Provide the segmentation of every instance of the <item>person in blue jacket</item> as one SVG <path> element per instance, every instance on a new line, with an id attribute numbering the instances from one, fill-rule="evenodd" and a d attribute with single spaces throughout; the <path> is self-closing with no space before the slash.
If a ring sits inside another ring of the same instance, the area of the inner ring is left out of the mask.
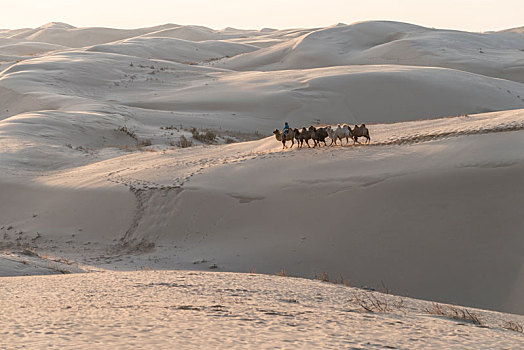
<path id="1" fill-rule="evenodd" d="M 290 126 L 289 126 L 288 122 L 285 122 L 285 125 L 283 130 L 283 134 L 284 136 L 288 134 L 290 130 Z"/>

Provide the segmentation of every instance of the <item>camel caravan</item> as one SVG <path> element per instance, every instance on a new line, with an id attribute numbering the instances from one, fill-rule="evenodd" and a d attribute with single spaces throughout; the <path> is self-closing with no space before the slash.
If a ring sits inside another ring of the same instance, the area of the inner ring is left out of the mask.
<path id="1" fill-rule="evenodd" d="M 313 141 L 312 147 L 320 146 L 322 142 L 327 146 L 326 139 L 328 137 L 331 141 L 330 146 L 337 145 L 337 141 L 340 140 L 341 147 L 343 143 L 343 139 L 346 139 L 346 146 L 349 142 L 349 138 L 353 140 L 353 144 L 362 144 L 358 140 L 359 136 L 366 138 L 365 144 L 370 142 L 369 131 L 363 123 L 359 126 L 355 125 L 353 129 L 348 125 L 342 125 L 338 124 L 335 130 L 331 126 L 319 127 L 310 126 L 309 128 L 303 127 L 300 131 L 298 128 L 290 129 L 286 121 L 285 129 L 282 132 L 277 129 L 273 132 L 276 138 L 276 140 L 282 142 L 283 148 L 287 148 L 286 144 L 287 140 L 292 142 L 291 148 L 296 141 L 298 147 L 302 149 L 304 141 L 310 148 L 309 140 Z"/>

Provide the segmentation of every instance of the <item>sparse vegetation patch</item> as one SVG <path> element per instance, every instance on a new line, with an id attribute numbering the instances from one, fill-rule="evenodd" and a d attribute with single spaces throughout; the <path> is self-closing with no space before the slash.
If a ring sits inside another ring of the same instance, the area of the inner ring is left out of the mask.
<path id="1" fill-rule="evenodd" d="M 176 143 L 175 145 L 181 148 L 185 148 L 190 147 L 193 145 L 193 142 L 185 137 L 183 134 Z"/>
<path id="2" fill-rule="evenodd" d="M 350 285 L 348 281 L 347 282 L 341 274 L 340 277 L 336 279 L 331 279 L 328 274 L 327 272 L 324 272 L 319 275 L 315 275 L 315 279 L 325 282 L 337 284 L 342 284 L 349 287 Z"/>
<path id="3" fill-rule="evenodd" d="M 351 303 L 357 305 L 361 310 L 372 313 L 376 312 L 380 312 L 384 313 L 393 311 L 394 310 L 399 310 L 404 308 L 404 302 L 402 298 L 398 298 L 398 299 L 392 302 L 386 297 L 378 298 L 374 293 L 366 292 L 361 292 L 359 293 L 354 293 L 352 298 Z"/>
<path id="4" fill-rule="evenodd" d="M 209 130 L 203 131 L 205 132 L 200 132 L 195 128 L 194 127 L 190 129 L 190 130 L 194 139 L 207 144 L 212 144 L 216 142 L 216 134 Z"/>
<path id="5" fill-rule="evenodd" d="M 523 333 L 523 327 L 520 323 L 511 321 L 506 321 L 502 326 L 502 328 L 509 330 L 515 331 L 516 332 Z"/>
<path id="6" fill-rule="evenodd" d="M 429 314 L 437 315 L 456 320 L 470 322 L 476 325 L 483 325 L 479 315 L 466 309 L 448 305 L 441 305 L 437 303 L 433 303 L 431 307 L 424 310 Z"/>
<path id="7" fill-rule="evenodd" d="M 281 269 L 277 274 L 277 276 L 286 277 L 288 276 L 286 271 L 285 269 Z"/>
<path id="8" fill-rule="evenodd" d="M 132 138 L 136 140 L 138 140 L 136 133 L 132 130 L 130 129 L 126 126 L 121 126 L 121 127 L 117 129 L 117 130 L 122 132 L 126 134 Z"/>

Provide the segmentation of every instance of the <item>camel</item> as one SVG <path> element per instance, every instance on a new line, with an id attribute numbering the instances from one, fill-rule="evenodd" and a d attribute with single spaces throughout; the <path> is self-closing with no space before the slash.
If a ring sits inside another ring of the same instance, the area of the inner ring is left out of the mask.
<path id="1" fill-rule="evenodd" d="M 294 143 L 295 136 L 294 135 L 294 131 L 292 130 L 289 131 L 285 137 L 282 137 L 282 133 L 277 129 L 273 132 L 277 141 L 281 141 L 283 146 L 283 149 L 287 147 L 285 142 L 290 140 L 292 143 L 291 149 L 293 147 Z"/>
<path id="2" fill-rule="evenodd" d="M 308 147 L 309 148 L 310 148 L 309 141 L 311 139 L 313 139 L 314 144 L 313 148 L 314 147 L 316 146 L 315 133 L 315 128 L 312 126 L 308 129 L 307 130 L 304 126 L 300 132 L 300 138 L 299 136 L 300 143 L 300 147 L 304 146 L 303 145 L 304 140 L 305 141 Z"/>
<path id="3" fill-rule="evenodd" d="M 348 125 L 344 124 L 342 127 L 339 123 L 334 131 L 332 128 L 331 130 L 331 126 L 328 127 L 328 134 L 332 141 L 330 145 L 334 144 L 332 143 L 334 142 L 336 146 L 337 144 L 337 140 L 340 139 L 342 146 L 342 138 L 346 138 L 347 143 L 349 143 L 349 138 L 352 137 L 352 133 L 351 129 Z"/>
<path id="4" fill-rule="evenodd" d="M 315 140 L 320 147 L 320 142 L 324 142 L 325 146 L 327 146 L 325 139 L 329 136 L 326 128 L 325 127 L 321 128 L 315 129 Z"/>
<path id="5" fill-rule="evenodd" d="M 358 140 L 359 137 L 364 137 L 367 139 L 366 142 L 367 143 L 371 142 L 370 141 L 369 131 L 366 127 L 365 124 L 361 124 L 360 127 L 356 125 L 355 125 L 353 130 L 352 131 L 352 137 L 354 141 L 360 144 L 360 143 Z"/>
<path id="6" fill-rule="evenodd" d="M 347 144 L 349 143 L 349 139 L 353 137 L 352 135 L 352 131 L 350 126 L 346 124 L 343 125 L 344 136 L 346 139 Z M 342 141 L 341 142 L 342 144 Z"/>
<path id="7" fill-rule="evenodd" d="M 328 126 L 327 126 L 326 130 L 328 134 L 328 136 L 331 140 L 331 144 L 330 145 L 334 144 L 333 143 L 333 141 L 335 137 L 335 130 L 332 129 L 331 125 L 330 125 Z"/>
<path id="8" fill-rule="evenodd" d="M 297 142 L 297 147 L 301 146 L 300 145 L 300 130 L 298 128 L 294 128 L 296 129 L 293 129 L 295 141 Z"/>

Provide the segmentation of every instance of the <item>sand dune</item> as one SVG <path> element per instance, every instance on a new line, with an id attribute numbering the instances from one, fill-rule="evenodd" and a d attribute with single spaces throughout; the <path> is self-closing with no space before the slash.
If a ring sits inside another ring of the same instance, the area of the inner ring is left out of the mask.
<path id="1" fill-rule="evenodd" d="M 258 272 L 274 273 L 283 268 L 293 275 L 313 277 L 324 272 L 343 277 L 357 285 L 379 286 L 383 282 L 396 292 L 424 298 L 523 313 L 519 296 L 523 286 L 521 265 L 520 208 L 523 204 L 519 182 L 511 181 L 522 176 L 522 131 L 524 124 L 523 111 L 436 120 L 370 126 L 375 146 L 325 148 L 285 152 L 273 138 L 242 144 L 209 148 L 199 147 L 167 152 L 149 152 L 110 159 L 82 167 L 50 173 L 37 179 L 38 187 L 33 189 L 22 186 L 12 193 L 31 193 L 36 198 L 52 188 L 61 188 L 67 200 L 54 202 L 53 207 L 59 215 L 30 217 L 42 211 L 36 200 L 30 205 L 21 200 L 24 210 L 15 205 L 11 212 L 25 214 L 6 218 L 13 203 L 5 203 L 4 220 L 16 229 L 24 232 L 22 243 L 29 243 L 38 226 L 42 241 L 37 245 L 42 251 L 55 246 L 79 260 L 96 259 L 107 250 L 150 249 L 155 264 L 132 255 L 116 265 L 126 269 L 152 263 L 156 268 L 204 268 L 215 263 L 220 269 L 243 272 L 255 267 Z M 96 187 L 132 190 L 136 197 L 136 205 L 127 196 L 110 196 L 118 202 L 108 202 L 96 192 L 88 195 Z M 119 207 L 124 218 L 118 226 L 88 228 L 90 222 L 104 223 L 113 215 L 105 209 Z M 74 220 L 82 232 L 70 226 L 72 216 L 67 211 L 78 213 Z M 21 172 L 17 179 L 32 178 L 32 172 Z M 87 241 L 92 242 L 88 250 L 78 248 Z M 68 245 L 73 232 L 75 245 Z M 200 266 L 195 261 L 209 262 Z"/>
<path id="2" fill-rule="evenodd" d="M 524 27 L 518 27 L 509 29 L 503 30 L 499 31 L 503 33 L 507 32 L 520 34 L 524 33 Z"/>
<path id="3" fill-rule="evenodd" d="M 106 43 L 142 35 L 164 29 L 171 25 L 164 25 L 155 27 L 132 30 L 105 28 L 78 28 L 62 23 L 52 23 L 33 29 L 29 29 L 19 32 L 15 31 L 12 36 L 8 31 L 4 36 L 14 39 L 21 39 L 27 41 L 41 42 L 65 46 L 72 48 L 77 48 Z"/>
<path id="4" fill-rule="evenodd" d="M 373 123 L 393 122 L 508 109 L 524 107 L 524 91 L 521 84 L 447 69 L 400 66 L 344 66 L 338 67 L 297 71 L 293 70 L 260 73 L 254 72 L 227 74 L 215 74 L 212 81 L 185 87 L 173 94 L 169 92 L 165 95 L 160 92 L 154 97 L 144 95 L 124 104 L 142 108 L 200 112 L 225 111 L 243 115 L 248 114 L 271 121 L 278 126 L 288 119 L 300 124 L 310 124 L 318 120 L 322 123 L 335 123 L 339 122 L 358 123 L 364 122 Z"/>
<path id="5" fill-rule="evenodd" d="M 190 41 L 196 42 L 212 40 L 228 39 L 237 37 L 239 36 L 238 32 L 234 33 L 230 32 L 219 32 L 206 27 L 200 26 L 196 26 L 193 25 L 189 26 L 177 26 L 172 28 L 168 28 L 153 32 L 144 36 L 175 38 Z"/>
<path id="6" fill-rule="evenodd" d="M 449 69 L 403 66 L 347 66 L 302 70 L 292 70 L 273 72 L 233 72 L 212 68 L 118 54 L 83 51 L 67 51 L 20 62 L 3 71 L 0 80 L 0 87 L 6 92 L 2 97 L 4 112 L 0 126 L 5 138 L 1 142 L 10 148 L 21 140 L 29 141 L 43 152 L 45 147 L 51 147 L 49 158 L 54 158 L 56 147 L 63 147 L 67 144 L 95 149 L 121 145 L 127 136 L 115 131 L 124 126 L 131 129 L 142 138 L 148 138 L 164 145 L 173 140 L 172 135 L 159 136 L 161 126 L 178 125 L 188 129 L 192 127 L 237 130 L 267 134 L 287 120 L 298 126 L 316 123 L 387 123 L 524 107 L 524 89 L 522 84 Z M 200 59 L 222 53 L 217 50 L 192 56 L 188 59 Z M 220 50 L 232 45 L 218 45 Z M 180 53 L 179 60 L 189 56 Z M 63 166 L 51 161 L 50 166 Z"/>
<path id="7" fill-rule="evenodd" d="M 37 42 L 17 42 L 19 43 L 8 45 L 4 45 L 0 46 L 0 54 L 4 56 L 8 56 L 9 55 L 13 56 L 17 55 L 22 57 L 27 56 L 33 56 L 51 51 L 55 51 L 67 49 L 67 47 L 59 45 L 50 44 Z"/>
<path id="8" fill-rule="evenodd" d="M 483 321 L 484 326 L 480 327 L 468 322 L 427 314 L 425 308 L 432 308 L 431 303 L 388 295 L 367 292 L 339 285 L 295 278 L 249 274 L 187 272 L 179 271 L 143 271 L 122 273 L 111 272 L 57 276 L 20 277 L 2 280 L 3 286 L 11 293 L 22 297 L 13 299 L 6 294 L 0 294 L 0 300 L 5 306 L 0 311 L 0 315 L 6 322 L 0 346 L 10 348 L 14 344 L 22 344 L 30 348 L 42 348 L 50 344 L 62 348 L 88 348 L 96 346 L 173 348 L 178 347 L 187 349 L 212 348 L 226 348 L 241 349 L 248 347 L 265 348 L 411 348 L 415 347 L 434 348 L 452 347 L 460 349 L 519 348 L 523 335 L 503 328 L 509 321 L 522 323 L 524 317 L 477 310 L 469 310 Z M 389 305 L 390 312 L 367 313 L 354 301 L 356 296 L 363 298 L 375 298 Z"/>
<path id="9" fill-rule="evenodd" d="M 220 41 L 211 41 L 197 42 L 168 38 L 150 38 L 140 37 L 113 44 L 100 45 L 89 48 L 88 51 L 114 53 L 145 58 L 151 58 L 172 61 L 189 64 L 208 62 L 256 50 L 258 48 L 248 45 L 231 43 Z"/>
<path id="10" fill-rule="evenodd" d="M 126 326 L 146 309 L 126 304 L 127 292 L 110 288 L 130 283 L 160 297 L 151 306 L 171 321 L 202 329 L 201 322 L 217 321 L 208 312 L 219 297 L 236 320 L 258 319 L 266 327 L 284 309 L 294 313 L 289 319 L 302 330 L 311 330 L 312 319 L 296 316 L 315 308 L 325 310 L 313 320 L 334 333 L 351 323 L 350 334 L 328 337 L 322 332 L 300 332 L 312 335 L 297 347 L 364 346 L 363 338 L 376 337 L 376 346 L 414 347 L 429 328 L 435 333 L 422 344 L 437 347 L 511 347 L 518 342 L 518 333 L 507 334 L 501 323 L 510 316 L 480 311 L 488 321 L 485 329 L 468 324 L 462 334 L 456 322 L 424 314 L 427 303 L 406 299 L 409 311 L 374 314 L 337 307 L 350 292 L 368 292 L 319 282 L 225 273 L 254 271 L 270 275 L 285 270 L 288 275 L 311 278 L 325 274 L 358 287 L 378 289 L 429 300 L 524 314 L 523 220 L 524 137 L 524 38 L 517 29 L 494 33 L 472 33 L 432 29 L 397 22 L 366 22 L 322 28 L 244 30 L 170 24 L 141 29 L 81 28 L 54 22 L 40 27 L 0 31 L 0 264 L 0 277 L 98 271 L 74 276 L 2 278 L 2 283 L 24 303 L 48 295 L 20 287 L 29 280 L 32 287 L 51 283 L 65 288 L 63 305 L 48 301 L 48 315 L 76 325 L 84 335 L 100 327 L 96 320 L 114 319 L 114 312 L 82 298 L 76 314 L 105 315 L 87 318 L 86 328 L 57 308 L 77 299 L 78 283 L 109 292 L 106 303 L 130 311 L 121 319 Z M 269 134 L 288 120 L 293 127 L 366 123 L 371 133 L 371 144 L 286 149 Z M 35 333 L 20 343 L 38 349 L 47 339 L 61 345 L 64 328 L 42 335 L 28 319 L 0 329 L 8 346 L 20 334 Z M 211 329 L 247 329 L 262 340 L 269 335 L 252 324 L 212 322 Z M 178 305 L 167 302 L 166 289 L 171 280 L 185 279 L 188 293 L 177 294 Z M 206 334 L 206 339 L 186 339 L 186 344 L 214 346 L 232 341 L 234 335 L 221 333 L 222 338 Z M 270 299 L 276 284 L 285 284 L 290 292 L 281 297 L 298 303 Z M 214 132 L 216 142 L 207 144 L 192 137 L 195 132 Z M 186 272 L 116 272 L 140 270 L 216 270 L 217 274 Z M 161 344 L 168 321 L 156 325 L 155 339 Z M 391 319 L 409 323 L 408 330 L 391 330 Z M 238 306 L 250 297 L 267 298 L 246 308 Z M 318 289 L 330 303 L 320 305 L 312 301 Z M 212 298 L 201 294 L 200 284 L 216 290 Z M 271 324 L 293 334 L 295 326 L 278 322 Z M 81 335 L 69 338 L 79 347 L 85 344 Z M 6 308 L 9 319 L 21 320 L 16 312 Z M 251 296 L 242 292 L 247 284 L 256 290 Z M 42 302 L 26 304 L 32 314 Z M 114 341 L 136 347 L 144 342 Z M 268 313 L 266 301 L 279 309 Z M 185 137 L 193 147 L 180 148 Z M 452 340 L 441 335 L 459 332 Z M 273 342 L 285 347 L 285 337 Z M 230 294 L 223 286 L 241 291 Z M 189 318 L 178 311 L 195 312 Z"/>
<path id="11" fill-rule="evenodd" d="M 472 33 L 431 29 L 395 22 L 364 22 L 359 24 L 336 26 L 322 29 L 306 34 L 299 38 L 252 53 L 229 59 L 220 63 L 221 66 L 237 70 L 267 70 L 300 69 L 355 64 L 393 64 L 440 67 L 461 70 L 493 77 L 524 82 L 524 72 L 521 64 L 524 57 L 524 37 L 510 33 Z"/>

